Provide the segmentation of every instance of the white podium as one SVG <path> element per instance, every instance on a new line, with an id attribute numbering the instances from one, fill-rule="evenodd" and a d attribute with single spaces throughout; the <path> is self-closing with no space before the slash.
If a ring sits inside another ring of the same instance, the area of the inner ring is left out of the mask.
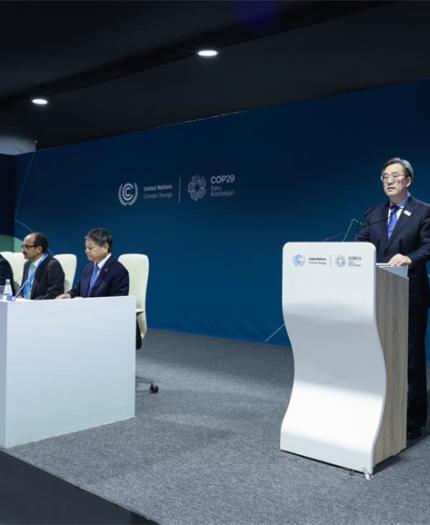
<path id="1" fill-rule="evenodd" d="M 281 450 L 287 451 L 358 471 L 370 475 L 377 463 L 401 451 L 406 445 L 408 320 L 408 279 L 375 266 L 375 247 L 368 243 L 286 243 L 283 252 L 283 314 L 294 357 L 294 381 L 290 401 L 281 427 Z"/>
<path id="2" fill-rule="evenodd" d="M 112 297 L 63 300 L 0 302 L 0 446 L 6 448 L 21 444 L 134 417 L 135 411 L 135 297 Z"/>

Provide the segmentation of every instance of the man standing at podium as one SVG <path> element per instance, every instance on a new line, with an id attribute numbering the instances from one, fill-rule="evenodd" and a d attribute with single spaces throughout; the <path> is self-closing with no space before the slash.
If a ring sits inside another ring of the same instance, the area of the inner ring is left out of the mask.
<path id="1" fill-rule="evenodd" d="M 400 158 L 392 158 L 385 163 L 382 170 L 381 178 L 384 192 L 390 200 L 366 212 L 366 224 L 359 233 L 356 240 L 370 242 L 375 245 L 377 262 L 387 263 L 393 266 L 408 266 L 409 286 L 409 328 L 408 351 L 408 411 L 407 428 L 408 440 L 420 437 L 422 427 L 426 424 L 427 410 L 425 339 L 427 320 L 427 310 L 430 305 L 430 293 L 427 275 L 426 263 L 430 258 L 430 205 L 415 199 L 408 191 L 413 180 L 414 174 L 412 166 L 408 161 Z"/>

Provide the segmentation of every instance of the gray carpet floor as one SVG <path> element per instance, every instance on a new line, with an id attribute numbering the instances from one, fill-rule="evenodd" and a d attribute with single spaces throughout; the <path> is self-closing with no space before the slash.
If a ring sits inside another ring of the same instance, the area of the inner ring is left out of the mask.
<path id="1" fill-rule="evenodd" d="M 291 349 L 174 333 L 151 331 L 145 340 L 143 351 L 137 354 L 137 378 L 152 377 L 160 385 L 160 391 L 155 395 L 137 388 L 137 418 L 9 449 L 9 453 L 94 493 L 147 516 L 162 524 L 367 524 L 430 524 L 430 438 L 426 436 L 381 467 L 370 480 L 341 468 L 281 452 L 279 448 L 280 427 L 290 394 L 293 374 L 293 363 Z"/>

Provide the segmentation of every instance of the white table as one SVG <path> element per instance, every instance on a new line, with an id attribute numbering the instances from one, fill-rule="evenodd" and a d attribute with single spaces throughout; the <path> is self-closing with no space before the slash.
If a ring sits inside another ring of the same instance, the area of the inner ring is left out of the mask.
<path id="1" fill-rule="evenodd" d="M 135 416 L 135 297 L 111 297 L 61 300 L 0 302 L 0 446 L 4 448 L 131 418 Z"/>

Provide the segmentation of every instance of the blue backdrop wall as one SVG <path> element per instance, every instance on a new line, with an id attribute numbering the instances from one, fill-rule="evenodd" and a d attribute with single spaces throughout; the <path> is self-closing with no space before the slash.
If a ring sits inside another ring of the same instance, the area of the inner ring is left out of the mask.
<path id="1" fill-rule="evenodd" d="M 141 252 L 148 254 L 151 265 L 147 308 L 150 327 L 262 342 L 282 324 L 281 303 L 281 252 L 284 242 L 320 240 L 345 231 L 351 219 L 384 199 L 379 178 L 381 164 L 389 157 L 399 155 L 411 160 L 417 170 L 412 192 L 422 200 L 430 201 L 430 160 L 428 150 L 430 135 L 429 82 L 423 82 L 354 93 L 177 125 L 23 155 L 17 159 L 17 210 L 16 237 L 23 237 L 30 229 L 47 232 L 53 253 L 73 252 L 79 255 L 78 272 L 84 263 L 83 236 L 92 227 L 102 225 L 114 232 L 114 253 Z M 288 343 L 282 329 L 270 342 L 279 344 Z"/>

